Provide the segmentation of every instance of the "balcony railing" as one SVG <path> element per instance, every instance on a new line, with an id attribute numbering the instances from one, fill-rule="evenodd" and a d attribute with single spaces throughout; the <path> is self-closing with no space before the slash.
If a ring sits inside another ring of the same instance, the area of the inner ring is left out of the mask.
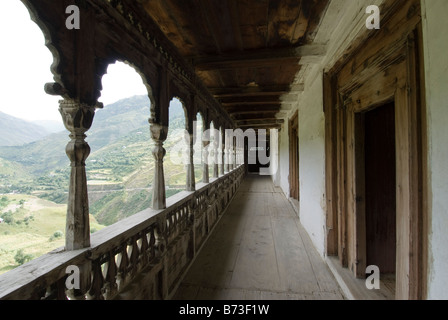
<path id="1" fill-rule="evenodd" d="M 162 210 L 148 209 L 116 223 L 91 235 L 91 244 L 89 248 L 71 251 L 60 248 L 27 263 L 0 276 L 0 299 L 31 299 L 38 300 L 61 299 L 168 299 L 174 294 L 181 279 L 225 210 L 240 184 L 245 174 L 245 166 L 241 165 L 230 172 L 205 184 L 201 183 L 197 185 L 196 191 L 179 193 L 167 199 L 167 208 Z"/>

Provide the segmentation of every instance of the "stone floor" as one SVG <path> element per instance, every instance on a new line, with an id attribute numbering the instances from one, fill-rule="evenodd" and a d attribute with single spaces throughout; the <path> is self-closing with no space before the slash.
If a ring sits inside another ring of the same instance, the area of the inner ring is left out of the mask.
<path id="1" fill-rule="evenodd" d="M 342 292 L 330 270 L 312 244 L 290 203 L 279 189 L 274 187 L 271 178 L 250 174 L 243 182 L 226 212 L 181 283 L 173 299 L 178 300 L 292 300 L 344 299 Z"/>

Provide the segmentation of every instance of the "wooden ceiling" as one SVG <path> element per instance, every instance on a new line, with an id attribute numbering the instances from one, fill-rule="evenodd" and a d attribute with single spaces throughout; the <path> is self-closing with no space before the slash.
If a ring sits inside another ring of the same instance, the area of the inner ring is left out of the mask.
<path id="1" fill-rule="evenodd" d="M 304 56 L 320 54 L 320 47 L 312 44 L 318 26 L 329 0 L 169 0 L 148 0 L 142 1 L 146 11 L 185 58 L 192 63 L 197 74 L 206 86 L 234 120 L 237 126 L 243 128 L 280 128 L 282 121 L 275 118 L 282 106 L 285 94 L 303 90 L 303 85 L 294 83 L 295 77 L 300 69 L 300 59 Z"/>

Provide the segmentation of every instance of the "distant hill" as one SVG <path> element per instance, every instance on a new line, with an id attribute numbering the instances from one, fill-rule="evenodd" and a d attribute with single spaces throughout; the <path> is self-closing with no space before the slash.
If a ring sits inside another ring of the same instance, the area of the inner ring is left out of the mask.
<path id="1" fill-rule="evenodd" d="M 148 143 L 150 142 L 149 131 L 150 103 L 147 96 L 142 95 L 121 100 L 96 111 L 95 117 L 91 128 L 87 133 L 87 141 L 92 150 L 92 154 L 97 152 L 108 145 L 112 145 L 123 139 L 130 134 L 134 135 L 139 132 L 149 135 L 144 137 Z M 65 147 L 70 140 L 68 136 L 69 132 L 65 128 L 62 132 L 47 134 L 39 139 L 34 139 L 31 143 L 18 145 L 8 144 L 0 147 L 0 157 L 13 162 L 17 162 L 26 167 L 34 174 L 41 174 L 59 167 L 66 167 L 68 164 L 68 159 L 65 153 Z M 185 123 L 181 121 L 185 115 L 180 103 L 173 103 L 170 108 L 170 129 L 181 128 L 182 130 Z M 18 129 L 14 127 L 8 134 L 14 135 Z M 27 134 L 27 128 L 21 127 Z M 35 131 L 31 130 L 30 134 Z"/>
<path id="2" fill-rule="evenodd" d="M 107 192 L 92 193 L 89 199 L 91 203 L 91 213 L 95 215 L 101 223 L 110 224 L 121 218 L 142 210 L 149 206 L 151 195 L 149 189 L 152 183 L 154 164 L 152 149 L 154 144 L 150 136 L 148 119 L 150 115 L 150 102 L 147 96 L 135 96 L 104 107 L 96 112 L 92 127 L 87 133 L 87 140 L 91 148 L 91 153 L 87 161 L 87 177 L 91 191 L 107 189 L 117 190 L 113 193 Z M 70 139 L 67 130 L 46 136 L 40 140 L 20 146 L 8 146 L 0 147 L 0 193 L 10 193 L 31 194 L 59 203 L 66 203 L 70 168 L 69 161 L 65 153 L 65 148 Z M 170 128 L 168 138 L 164 145 L 167 150 L 183 137 L 183 132 L 175 129 L 185 129 L 184 112 L 181 103 L 172 103 L 170 107 Z M 166 186 L 185 186 L 185 174 L 184 165 L 173 165 L 168 159 L 165 163 Z M 166 191 L 169 195 L 175 192 L 175 188 Z"/>
<path id="3" fill-rule="evenodd" d="M 29 122 L 12 116 L 4 113 L 0 111 L 0 146 L 19 146 L 35 141 L 39 140 L 43 138 L 50 133 L 43 127 L 34 123 Z"/>
<path id="4" fill-rule="evenodd" d="M 53 133 L 57 133 L 65 130 L 65 128 L 62 121 L 62 117 L 59 121 L 53 120 L 38 120 L 31 122 L 42 127 L 46 129 L 48 132 Z"/>

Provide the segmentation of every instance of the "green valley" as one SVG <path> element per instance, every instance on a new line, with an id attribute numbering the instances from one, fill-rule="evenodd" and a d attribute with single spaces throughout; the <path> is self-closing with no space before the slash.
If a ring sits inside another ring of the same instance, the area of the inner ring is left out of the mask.
<path id="1" fill-rule="evenodd" d="M 0 196 L 3 200 L 0 205 L 0 274 L 30 259 L 60 247 L 64 244 L 66 205 L 68 194 L 70 168 L 69 161 L 65 153 L 65 147 L 69 140 L 67 131 L 47 135 L 39 140 L 23 145 L 0 147 Z M 148 120 L 150 112 L 149 99 L 145 96 L 136 96 L 116 102 L 97 111 L 92 128 L 87 133 L 87 140 L 91 148 L 91 153 L 86 163 L 91 220 L 91 233 L 147 208 L 151 205 L 154 164 L 152 152 L 154 144 L 150 136 Z M 173 146 L 182 143 L 185 125 L 184 112 L 181 103 L 174 100 L 170 106 L 170 131 L 164 146 L 168 153 Z M 168 197 L 184 189 L 186 180 L 185 165 L 172 163 L 167 155 L 164 165 Z M 202 173 L 198 170 L 198 180 Z"/>

